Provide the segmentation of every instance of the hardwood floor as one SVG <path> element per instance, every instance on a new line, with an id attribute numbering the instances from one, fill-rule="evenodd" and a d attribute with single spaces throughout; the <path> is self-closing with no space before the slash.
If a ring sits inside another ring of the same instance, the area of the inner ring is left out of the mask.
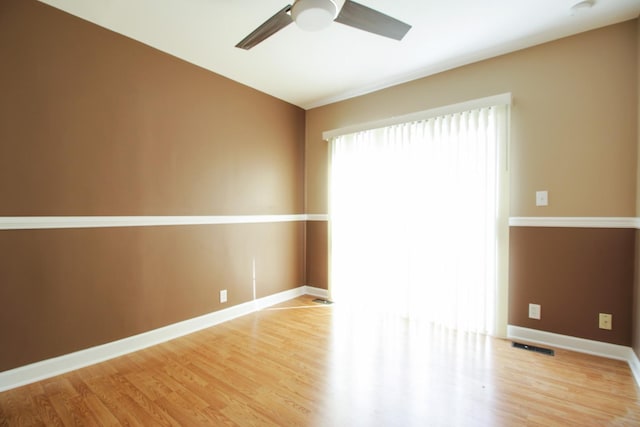
<path id="1" fill-rule="evenodd" d="M 470 334 L 456 333 L 402 320 L 358 317 L 335 306 L 312 304 L 312 297 L 303 297 L 155 347 L 0 394 L 0 426 L 63 425 L 137 425 L 342 426 L 570 426 L 640 425 L 640 394 L 626 363 L 560 350 L 553 357 L 512 347 L 508 341 Z"/>

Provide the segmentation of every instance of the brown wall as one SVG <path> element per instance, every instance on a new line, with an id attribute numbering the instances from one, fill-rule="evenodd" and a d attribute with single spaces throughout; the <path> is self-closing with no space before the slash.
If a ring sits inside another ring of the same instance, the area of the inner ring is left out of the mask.
<path id="1" fill-rule="evenodd" d="M 304 111 L 300 109 L 37 2 L 11 0 L 2 2 L 0 47 L 2 98 L 0 105 L 0 126 L 3 154 L 0 158 L 0 215 L 199 215 L 280 214 L 303 213 Z"/>
<path id="2" fill-rule="evenodd" d="M 640 358 L 640 231 L 636 231 L 635 266 L 634 288 L 633 299 L 633 312 L 632 335 L 632 346 L 637 356 Z M 637 133 L 637 162 L 638 168 L 636 176 L 636 217 L 640 217 L 640 19 L 637 19 L 636 35 L 637 39 L 637 98 L 638 102 Z"/>
<path id="3" fill-rule="evenodd" d="M 328 276 L 329 271 L 328 264 L 329 249 L 328 246 L 328 223 L 325 221 L 309 221 L 306 227 L 306 238 L 307 242 L 306 249 L 306 285 L 313 286 L 322 289 L 328 289 L 328 285 L 329 281 Z"/>
<path id="4" fill-rule="evenodd" d="M 513 93 L 511 164 L 511 216 L 635 216 L 638 128 L 638 22 L 624 23 L 506 55 L 307 112 L 118 35 L 31 0 L 3 0 L 0 6 L 0 216 L 71 215 L 219 215 L 327 213 L 328 145 L 320 139 L 322 131 L 509 91 Z M 299 223 L 56 230 L 0 231 L 0 302 L 0 371 L 116 339 L 220 309 L 218 290 L 229 289 L 229 306 L 252 299 L 252 264 L 255 259 L 258 298 L 307 282 L 327 289 L 327 223 L 320 222 Z M 619 276 L 615 283 L 589 279 L 589 291 L 581 293 L 590 309 L 572 306 L 583 277 L 567 265 L 546 268 L 546 278 L 560 287 L 543 307 L 544 330 L 613 342 L 628 342 L 640 329 L 616 325 L 631 311 L 618 304 L 634 288 L 611 255 L 580 251 L 585 238 L 592 248 L 595 234 L 558 229 L 564 245 L 572 249 L 571 262 L 601 266 L 591 277 L 598 277 L 602 270 Z M 591 319 L 594 303 L 604 294 L 613 300 L 615 339 L 562 321 L 551 321 L 564 306 L 574 319 Z M 527 255 L 541 248 L 532 243 L 544 238 L 545 229 L 535 229 L 533 237 L 515 230 L 512 277 L 520 277 L 532 268 Z M 522 320 L 522 303 L 538 296 L 541 284 L 514 278 L 510 316 Z M 628 230 L 617 230 L 603 238 L 625 260 L 628 256 Z M 547 209 L 534 207 L 533 191 L 549 189 L 551 204 Z M 566 280 L 558 281 L 557 271 L 564 271 Z"/>
<path id="5" fill-rule="evenodd" d="M 640 230 L 636 230 L 635 237 L 634 282 L 632 297 L 632 322 L 631 327 L 632 337 L 632 347 L 639 359 L 640 357 Z"/>
<path id="6" fill-rule="evenodd" d="M 638 130 L 638 22 L 634 20 L 577 35 L 480 62 L 355 98 L 307 111 L 306 146 L 306 185 L 307 213 L 316 214 L 327 213 L 328 144 L 320 136 L 325 131 L 507 92 L 514 96 L 511 117 L 510 167 L 510 217 L 632 217 L 636 215 L 636 183 Z M 593 282 L 588 289 L 580 289 L 584 274 L 566 265 L 562 282 L 556 278 L 557 269 L 544 270 L 542 279 L 554 282 L 554 290 L 538 281 L 527 280 L 523 273 L 535 265 L 535 259 L 518 256 L 538 249 L 528 246 L 538 232 L 541 239 L 548 232 L 534 227 L 524 241 L 517 231 L 514 244 L 522 250 L 512 254 L 510 291 L 517 293 L 509 306 L 510 320 L 517 321 L 527 314 L 523 301 L 533 302 L 542 289 L 556 297 L 543 307 L 544 330 L 575 336 L 588 336 L 608 342 L 631 342 L 631 294 L 634 282 L 624 270 L 615 285 L 604 281 Z M 583 253 L 577 250 L 594 234 L 576 234 L 568 229 L 556 230 L 565 239 L 564 244 L 578 251 L 566 258 L 577 264 L 584 262 L 599 266 L 603 271 L 612 272 L 619 266 L 618 261 L 603 253 Z M 605 335 L 587 328 L 585 323 L 570 325 L 558 313 L 564 309 L 567 317 L 591 323 L 593 311 L 603 294 L 615 301 L 611 309 L 616 311 L 613 334 Z M 614 245 L 625 260 L 634 254 L 627 241 L 629 230 L 623 230 L 624 238 L 612 237 Z M 549 190 L 549 207 L 535 207 L 536 190 Z M 308 235 L 307 247 L 322 247 L 327 238 L 322 237 L 316 242 Z M 588 302 L 579 306 L 573 303 L 578 298 Z M 520 322 L 534 328 L 536 324 Z"/>
<path id="7" fill-rule="evenodd" d="M 370 94 L 307 111 L 306 173 L 307 189 L 307 212 L 313 214 L 327 213 L 328 144 L 322 140 L 322 132 L 347 126 L 392 117 L 511 91 L 514 100 L 511 117 L 510 167 L 511 171 L 511 216 L 596 216 L 611 217 L 635 215 L 637 91 L 636 57 L 637 53 L 636 20 L 588 32 L 455 69 Z M 535 190 L 549 190 L 550 206 L 542 208 L 535 206 Z"/>
<path id="8" fill-rule="evenodd" d="M 0 8 L 0 216 L 177 215 L 240 215 L 295 214 L 304 212 L 304 110 L 281 101 L 32 0 L 2 0 Z M 258 298 L 304 284 L 304 222 L 272 224 L 221 225 L 0 231 L 0 371 L 121 338 L 253 299 L 252 266 L 255 259 Z M 224 307 L 217 302 L 220 289 L 228 289 L 229 301 Z"/>
<path id="9" fill-rule="evenodd" d="M 256 268 L 256 289 L 258 298 L 289 289 L 303 284 L 303 269 L 302 248 L 304 233 L 304 223 L 276 223 L 271 224 L 143 227 L 2 231 L 0 237 L 1 281 L 0 340 L 3 344 L 0 354 L 0 371 L 126 337 L 204 314 L 253 299 L 253 260 Z M 219 304 L 219 292 L 228 289 L 229 301 L 225 304 Z"/>
<path id="10" fill-rule="evenodd" d="M 633 290 L 635 229 L 579 228 L 511 227 L 510 234 L 509 324 L 534 329 L 622 345 L 630 346 L 632 310 L 631 300 Z M 598 328 L 599 313 L 613 314 L 613 329 L 609 331 Z M 528 303 L 541 304 L 541 320 L 528 319 Z"/>

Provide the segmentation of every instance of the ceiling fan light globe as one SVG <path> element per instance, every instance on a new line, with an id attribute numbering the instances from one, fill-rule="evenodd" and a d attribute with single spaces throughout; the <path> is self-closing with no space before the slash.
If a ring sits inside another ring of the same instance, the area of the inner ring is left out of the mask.
<path id="1" fill-rule="evenodd" d="M 574 15 L 581 14 L 590 9 L 594 6 L 595 2 L 594 0 L 582 0 L 584 1 L 580 1 L 573 5 L 570 9 L 570 15 Z"/>
<path id="2" fill-rule="evenodd" d="M 291 11 L 292 18 L 300 28 L 306 31 L 318 31 L 328 27 L 335 18 L 337 13 L 337 8 L 335 3 L 331 0 L 298 0 L 293 4 Z"/>

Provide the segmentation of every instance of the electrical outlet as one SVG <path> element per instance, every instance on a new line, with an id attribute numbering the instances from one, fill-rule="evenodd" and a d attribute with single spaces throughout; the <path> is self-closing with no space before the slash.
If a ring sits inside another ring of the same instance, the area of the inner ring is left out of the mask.
<path id="1" fill-rule="evenodd" d="M 612 314 L 603 313 L 599 313 L 599 328 L 601 329 L 612 330 Z"/>
<path id="2" fill-rule="evenodd" d="M 536 319 L 541 319 L 541 306 L 538 304 L 529 304 L 529 318 Z"/>
<path id="3" fill-rule="evenodd" d="M 227 290 L 221 290 L 220 293 L 220 303 L 226 303 L 227 301 Z"/>

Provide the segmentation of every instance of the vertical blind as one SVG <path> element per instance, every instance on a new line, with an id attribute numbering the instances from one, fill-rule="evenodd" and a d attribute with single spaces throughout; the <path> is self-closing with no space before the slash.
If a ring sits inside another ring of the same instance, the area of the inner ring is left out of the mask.
<path id="1" fill-rule="evenodd" d="M 378 311 L 413 318 L 425 319 L 449 328 L 492 334 L 496 332 L 496 310 L 500 227 L 507 227 L 507 215 L 501 215 L 501 181 L 505 176 L 500 169 L 505 167 L 504 143 L 507 106 L 492 106 L 338 136 L 331 139 L 332 155 L 330 181 L 331 259 L 331 291 L 333 299 L 356 310 Z"/>

